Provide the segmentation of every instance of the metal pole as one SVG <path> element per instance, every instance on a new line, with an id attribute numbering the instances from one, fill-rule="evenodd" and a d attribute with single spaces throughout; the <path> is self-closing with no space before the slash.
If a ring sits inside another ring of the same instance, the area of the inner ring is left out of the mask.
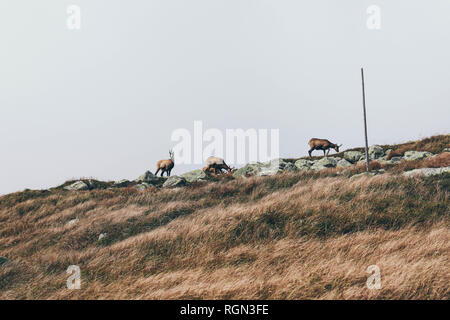
<path id="1" fill-rule="evenodd" d="M 364 123 L 365 141 L 365 147 L 366 167 L 366 171 L 368 172 L 370 171 L 369 167 L 369 163 L 370 159 L 369 160 L 368 144 L 367 125 L 366 114 L 366 110 L 365 93 L 364 76 L 364 72 L 362 67 L 361 69 L 362 86 L 363 104 Z"/>

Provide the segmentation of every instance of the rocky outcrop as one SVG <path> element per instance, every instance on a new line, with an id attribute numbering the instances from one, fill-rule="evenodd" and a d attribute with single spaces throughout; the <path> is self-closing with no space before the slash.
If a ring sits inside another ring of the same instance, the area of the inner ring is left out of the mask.
<path id="1" fill-rule="evenodd" d="M 171 176 L 167 178 L 163 185 L 164 188 L 171 188 L 178 187 L 186 185 L 186 179 L 182 177 L 178 176 L 174 175 L 176 176 Z"/>
<path id="2" fill-rule="evenodd" d="M 443 167 L 441 168 L 424 168 L 416 169 L 404 172 L 403 171 L 403 176 L 408 177 L 426 176 L 430 176 L 443 174 L 446 173 L 450 173 L 450 167 Z"/>
<path id="3" fill-rule="evenodd" d="M 417 160 L 422 160 L 428 157 L 433 155 L 432 153 L 424 151 L 406 151 L 404 154 L 403 158 L 408 161 Z"/>
<path id="4" fill-rule="evenodd" d="M 188 182 L 191 183 L 193 182 L 206 180 L 207 176 L 203 170 L 199 169 L 198 170 L 194 170 L 183 174 L 180 176 L 183 178 Z"/>
<path id="5" fill-rule="evenodd" d="M 140 183 L 140 182 L 153 183 L 157 182 L 160 178 L 155 175 L 151 172 L 150 171 L 146 171 L 145 173 L 138 177 L 135 181 L 135 182 Z"/>
<path id="6" fill-rule="evenodd" d="M 314 162 L 314 163 L 311 167 L 312 170 L 322 170 L 328 168 L 336 167 L 338 160 L 337 158 L 327 157 L 326 157 Z"/>
<path id="7" fill-rule="evenodd" d="M 68 186 L 64 187 L 64 189 L 70 191 L 74 191 L 89 190 L 90 188 L 90 186 L 86 183 L 85 182 L 80 180 L 73 183 Z"/>
<path id="8" fill-rule="evenodd" d="M 304 171 L 309 170 L 314 163 L 314 161 L 304 159 L 300 159 L 296 161 L 294 165 L 296 166 L 298 170 L 302 170 Z"/>
<path id="9" fill-rule="evenodd" d="M 352 163 L 355 163 L 359 161 L 364 155 L 362 152 L 356 151 L 346 151 L 348 152 L 344 152 L 344 159 Z"/>
<path id="10" fill-rule="evenodd" d="M 257 175 L 260 171 L 260 169 L 263 164 L 258 162 L 253 162 L 249 163 L 243 167 L 236 170 L 233 174 L 234 176 L 239 177 L 244 177 L 248 176 Z"/>
<path id="11" fill-rule="evenodd" d="M 342 159 L 337 162 L 336 167 L 340 167 L 345 168 L 352 166 L 352 163 L 346 160 L 346 159 Z"/>
<path id="12" fill-rule="evenodd" d="M 259 169 L 256 175 L 260 176 L 264 176 L 273 175 L 282 172 L 289 172 L 297 171 L 297 168 L 293 163 L 284 161 L 283 159 L 275 159 L 271 161 L 270 161 L 259 166 Z"/>
<path id="13" fill-rule="evenodd" d="M 371 160 L 374 159 L 378 159 L 384 156 L 385 155 L 384 151 L 382 147 L 378 145 L 372 145 L 371 147 L 370 145 L 368 152 L 369 152 L 369 156 Z"/>

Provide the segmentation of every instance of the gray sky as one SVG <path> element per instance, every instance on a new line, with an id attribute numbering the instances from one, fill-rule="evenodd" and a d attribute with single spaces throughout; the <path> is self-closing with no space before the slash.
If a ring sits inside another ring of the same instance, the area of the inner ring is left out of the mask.
<path id="1" fill-rule="evenodd" d="M 193 129 L 193 120 L 202 120 L 204 128 L 279 128 L 281 157 L 305 156 L 309 137 L 320 137 L 343 143 L 345 148 L 363 145 L 361 103 L 360 67 L 365 66 L 370 144 L 396 143 L 442 133 L 449 133 L 450 67 L 450 0 L 399 0 L 391 1 L 331 0 L 84 0 L 5 0 L 0 3 L 0 146 L 2 153 L 0 168 L 0 194 L 31 188 L 44 188 L 57 185 L 73 177 L 93 177 L 104 180 L 133 179 L 148 169 L 154 172 L 155 162 L 167 157 L 168 148 L 172 146 L 171 133 L 178 128 Z M 66 9 L 71 3 L 81 7 L 81 30 L 68 30 Z M 381 30 L 368 30 L 366 8 L 377 4 L 381 9 Z M 176 166 L 172 174 L 190 170 L 190 166 Z"/>

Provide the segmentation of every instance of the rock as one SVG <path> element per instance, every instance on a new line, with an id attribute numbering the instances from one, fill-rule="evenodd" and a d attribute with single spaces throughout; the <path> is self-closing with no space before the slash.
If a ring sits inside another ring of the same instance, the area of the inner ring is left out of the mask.
<path id="1" fill-rule="evenodd" d="M 362 177 L 371 177 L 376 175 L 376 173 L 374 172 L 364 172 L 362 173 L 361 173 L 354 175 L 350 177 L 350 180 L 354 180 Z"/>
<path id="2" fill-rule="evenodd" d="M 240 168 L 233 173 L 234 176 L 238 177 L 242 177 L 254 175 L 257 175 L 260 171 L 261 166 L 263 166 L 263 164 L 258 162 L 251 162 L 244 166 L 245 167 Z"/>
<path id="3" fill-rule="evenodd" d="M 142 183 L 135 185 L 135 188 L 141 191 L 142 191 L 151 187 L 153 187 L 153 185 L 145 182 L 142 182 Z"/>
<path id="4" fill-rule="evenodd" d="M 77 181 L 68 186 L 64 187 L 65 190 L 74 191 L 88 190 L 89 189 L 89 185 L 84 182 L 80 180 L 81 181 Z"/>
<path id="5" fill-rule="evenodd" d="M 371 147 L 370 145 L 368 152 L 369 150 L 369 156 L 371 160 L 373 159 L 377 159 L 383 157 L 385 153 L 382 147 L 378 145 L 372 145 Z"/>
<path id="6" fill-rule="evenodd" d="M 0 267 L 5 266 L 11 263 L 11 261 L 5 257 L 1 256 L 0 257 Z"/>
<path id="7" fill-rule="evenodd" d="M 78 218 L 74 218 L 76 219 L 73 219 L 67 222 L 66 225 L 73 225 L 77 224 L 80 220 Z"/>
<path id="8" fill-rule="evenodd" d="M 335 159 L 331 157 L 325 157 L 317 161 L 315 161 L 311 168 L 313 170 L 322 170 L 327 168 L 336 167 L 338 161 Z"/>
<path id="9" fill-rule="evenodd" d="M 136 182 L 145 182 L 149 183 L 156 182 L 159 180 L 159 177 L 158 177 L 151 172 L 150 171 L 146 171 L 145 173 L 138 177 L 135 181 Z"/>
<path id="10" fill-rule="evenodd" d="M 294 165 L 300 170 L 309 170 L 314 163 L 313 161 L 305 159 L 300 159 L 296 161 Z"/>
<path id="11" fill-rule="evenodd" d="M 446 173 L 450 173 L 450 165 L 449 167 L 435 168 L 424 168 L 416 169 L 404 172 L 403 171 L 403 176 L 408 177 L 425 176 L 429 176 L 438 175 Z"/>
<path id="12" fill-rule="evenodd" d="M 163 187 L 168 188 L 184 186 L 186 183 L 186 179 L 182 177 L 178 176 L 174 175 L 176 176 L 172 176 L 168 177 L 166 181 L 164 182 Z"/>
<path id="13" fill-rule="evenodd" d="M 101 233 L 98 238 L 98 241 L 100 241 L 106 238 L 107 237 L 107 233 Z"/>
<path id="14" fill-rule="evenodd" d="M 114 186 L 119 187 L 125 187 L 129 185 L 130 183 L 130 181 L 126 179 L 121 179 L 123 180 L 117 181 L 114 183 Z"/>
<path id="15" fill-rule="evenodd" d="M 342 159 L 337 162 L 336 167 L 341 167 L 346 168 L 352 166 L 352 163 L 346 160 L 346 159 Z"/>
<path id="16" fill-rule="evenodd" d="M 282 159 L 275 159 L 265 163 L 259 167 L 259 170 L 256 175 L 261 176 L 273 175 L 282 172 L 290 171 L 292 172 L 297 171 L 297 168 L 293 163 L 287 162 Z"/>
<path id="17" fill-rule="evenodd" d="M 399 156 L 395 156 L 393 157 L 389 160 L 393 163 L 398 163 L 402 161 L 403 159 L 404 158 Z"/>
<path id="18" fill-rule="evenodd" d="M 403 158 L 408 161 L 417 160 L 421 160 L 425 159 L 425 158 L 433 155 L 432 153 L 424 151 L 406 151 L 404 154 Z"/>
<path id="19" fill-rule="evenodd" d="M 196 170 L 195 170 L 182 174 L 181 177 L 183 177 L 188 182 L 192 182 L 205 180 L 207 177 L 204 171 L 200 169 Z"/>
<path id="20" fill-rule="evenodd" d="M 355 163 L 359 161 L 365 155 L 361 152 L 357 151 L 347 151 L 345 152 L 344 153 L 344 159 L 352 163 Z"/>
<path id="21" fill-rule="evenodd" d="M 442 152 L 450 152 L 450 148 L 446 148 L 442 150 L 444 151 Z"/>

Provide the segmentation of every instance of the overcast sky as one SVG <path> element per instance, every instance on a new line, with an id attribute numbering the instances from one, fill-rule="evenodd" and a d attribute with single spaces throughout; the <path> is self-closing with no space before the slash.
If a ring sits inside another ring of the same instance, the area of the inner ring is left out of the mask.
<path id="1" fill-rule="evenodd" d="M 5 0 L 0 2 L 0 147 L 2 151 L 0 163 L 0 194 L 31 188 L 45 188 L 57 185 L 70 178 L 93 177 L 104 180 L 134 179 L 146 170 L 154 171 L 156 160 L 167 158 L 173 131 L 179 128 L 193 129 L 194 120 L 202 120 L 204 128 L 280 129 L 280 152 L 282 157 L 297 157 L 307 154 L 307 143 L 310 137 L 327 138 L 348 148 L 363 145 L 360 68 L 365 67 L 370 144 L 396 143 L 449 132 L 450 116 L 450 0 L 398 0 L 381 1 L 343 0 L 101 0 Z M 67 26 L 67 7 L 72 4 L 81 7 L 81 30 L 69 30 Z M 381 10 L 381 30 L 370 30 L 367 26 L 367 7 L 377 4 Z M 181 173 L 195 166 L 175 166 L 173 174 Z"/>

